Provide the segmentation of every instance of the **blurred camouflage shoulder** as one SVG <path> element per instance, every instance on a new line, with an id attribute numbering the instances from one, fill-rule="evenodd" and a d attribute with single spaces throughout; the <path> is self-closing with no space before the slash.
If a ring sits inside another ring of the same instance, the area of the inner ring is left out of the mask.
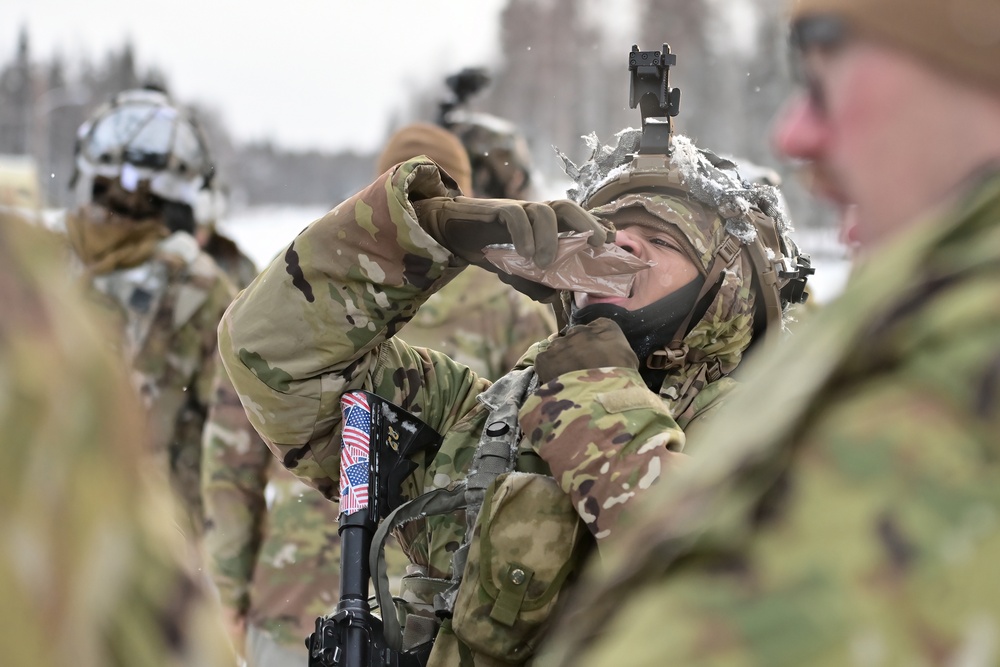
<path id="1" fill-rule="evenodd" d="M 218 610 L 192 567 L 192 556 L 175 527 L 178 515 L 164 480 L 144 463 L 147 448 L 141 418 L 125 374 L 97 317 L 66 273 L 63 253 L 46 233 L 0 216 L 0 297 L 6 310 L 0 324 L 0 417 L 6 445 L 0 448 L 0 541 L 0 650 L 5 667 L 73 665 L 96 667 L 123 665 L 225 665 L 233 660 L 218 620 Z"/>

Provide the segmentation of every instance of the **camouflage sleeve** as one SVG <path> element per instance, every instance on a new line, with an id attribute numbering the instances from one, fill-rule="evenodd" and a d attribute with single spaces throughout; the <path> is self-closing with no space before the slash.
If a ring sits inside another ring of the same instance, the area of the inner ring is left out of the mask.
<path id="1" fill-rule="evenodd" d="M 414 159 L 399 166 L 307 227 L 269 267 L 234 302 L 220 324 L 219 337 L 223 360 L 252 423 L 285 466 L 330 498 L 338 497 L 340 396 L 347 391 L 366 388 L 412 412 L 443 433 L 482 387 L 477 377 L 456 364 L 412 348 L 391 337 L 429 296 L 454 276 L 464 266 L 419 226 L 409 200 L 452 194 L 442 182 L 438 167 L 426 159 Z"/>
<path id="2" fill-rule="evenodd" d="M 600 569 L 565 619 L 540 665 L 611 666 L 626 660 L 631 664 L 727 665 L 732 664 L 801 665 L 890 664 L 951 664 L 997 634 L 997 596 L 987 585 L 1000 550 L 995 514 L 1000 502 L 995 463 L 961 414 L 931 390 L 882 384 L 826 405 L 826 415 L 797 440 L 774 448 L 766 457 L 738 455 L 737 440 L 720 449 L 707 444 L 690 474 L 659 486 L 648 495 L 627 538 L 613 546 Z"/>
<path id="3" fill-rule="evenodd" d="M 244 613 L 249 605 L 249 588 L 261 543 L 267 509 L 264 492 L 268 479 L 267 471 L 274 457 L 255 431 L 249 427 L 246 415 L 230 381 L 221 368 L 214 393 L 214 400 L 203 435 L 202 484 L 205 512 L 205 529 L 203 544 L 209 573 L 218 591 L 223 605 L 238 613 Z"/>
<path id="4" fill-rule="evenodd" d="M 217 331 L 219 321 L 235 294 L 235 289 L 207 254 L 198 252 L 195 238 L 179 232 L 167 240 L 174 243 L 168 247 L 161 247 L 154 259 L 154 266 L 167 271 L 165 288 L 149 326 L 149 332 L 134 366 L 134 377 L 148 403 L 153 435 L 151 449 L 163 468 L 170 471 L 171 481 L 187 512 L 184 530 L 198 540 L 203 532 L 204 513 L 201 483 L 202 437 L 214 398 L 213 384 L 221 368 L 218 352 Z M 105 295 L 99 299 L 109 306 L 120 329 L 124 331 L 123 311 Z M 245 419 L 242 429 L 253 430 Z M 100 290 L 90 287 L 91 293 L 97 294 Z"/>
<path id="5" fill-rule="evenodd" d="M 198 330 L 205 331 L 201 347 L 202 358 L 194 381 L 194 391 L 208 414 L 217 397 L 216 390 L 220 374 L 224 374 L 224 369 L 219 352 L 217 331 L 218 325 L 226 310 L 237 293 L 235 286 L 220 269 L 216 274 L 216 280 L 209 291 L 206 303 L 201 307 L 199 316 L 203 319 Z"/>
<path id="6" fill-rule="evenodd" d="M 644 492 L 665 470 L 683 459 L 684 434 L 672 419 L 666 406 L 646 388 L 638 372 L 624 369 L 593 369 L 564 374 L 543 386 L 525 402 L 518 417 L 526 438 L 549 466 L 552 473 L 596 538 L 603 539 L 609 535 L 623 509 Z"/>

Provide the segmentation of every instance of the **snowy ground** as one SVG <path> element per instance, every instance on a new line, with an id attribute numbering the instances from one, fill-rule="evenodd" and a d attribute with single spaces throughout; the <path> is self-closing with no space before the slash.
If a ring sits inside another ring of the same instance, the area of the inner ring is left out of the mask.
<path id="1" fill-rule="evenodd" d="M 267 264 L 307 225 L 327 212 L 325 207 L 263 206 L 250 208 L 233 214 L 220 226 L 225 233 L 233 238 L 261 269 Z M 839 293 L 846 279 L 849 268 L 844 249 L 838 242 L 834 230 L 808 230 L 795 233 L 794 238 L 803 251 L 810 253 L 817 272 L 808 282 L 816 300 L 821 303 L 828 301 Z"/>

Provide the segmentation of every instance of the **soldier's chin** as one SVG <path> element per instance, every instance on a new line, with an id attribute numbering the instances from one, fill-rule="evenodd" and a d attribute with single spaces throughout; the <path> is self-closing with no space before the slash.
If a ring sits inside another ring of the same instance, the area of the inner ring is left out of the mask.
<path id="1" fill-rule="evenodd" d="M 579 309 L 590 305 L 603 304 L 620 306 L 627 309 L 627 304 L 630 297 L 598 295 L 583 293 L 578 293 L 576 297 L 576 303 Z"/>

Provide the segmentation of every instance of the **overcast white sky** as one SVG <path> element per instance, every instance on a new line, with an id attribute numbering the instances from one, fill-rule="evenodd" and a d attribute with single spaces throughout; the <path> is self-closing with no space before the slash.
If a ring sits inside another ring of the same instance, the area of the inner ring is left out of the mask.
<path id="1" fill-rule="evenodd" d="M 168 75 L 173 95 L 181 102 L 196 100 L 220 111 L 237 140 L 272 138 L 286 147 L 375 150 L 380 145 L 392 109 L 400 107 L 416 81 L 425 84 L 441 81 L 442 74 L 465 66 L 490 65 L 498 50 L 498 17 L 505 0 L 160 0 L 1 0 L 0 5 L 0 60 L 12 57 L 21 25 L 27 27 L 35 59 L 61 53 L 69 64 L 84 55 L 94 59 L 131 39 L 141 69 L 154 64 Z"/>

